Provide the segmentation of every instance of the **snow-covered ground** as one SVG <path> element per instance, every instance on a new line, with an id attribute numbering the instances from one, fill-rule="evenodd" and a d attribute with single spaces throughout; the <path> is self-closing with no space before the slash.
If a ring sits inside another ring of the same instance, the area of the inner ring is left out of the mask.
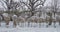
<path id="1" fill-rule="evenodd" d="M 0 28 L 0 32 L 60 32 L 60 28 L 33 28 L 29 27 L 31 28 L 25 28 L 17 27 L 15 28 Z"/>
<path id="2" fill-rule="evenodd" d="M 60 32 L 60 25 L 59 27 L 58 23 L 56 23 L 56 27 L 55 29 L 53 24 L 47 28 L 46 25 L 48 24 L 44 23 L 41 23 L 40 27 L 39 24 L 40 23 L 30 23 L 29 28 L 27 24 L 29 24 L 27 22 L 18 26 L 18 24 L 16 28 L 12 27 L 13 25 L 12 24 L 14 23 L 10 22 L 9 27 L 8 29 L 5 25 L 5 23 L 1 23 L 0 32 Z"/>

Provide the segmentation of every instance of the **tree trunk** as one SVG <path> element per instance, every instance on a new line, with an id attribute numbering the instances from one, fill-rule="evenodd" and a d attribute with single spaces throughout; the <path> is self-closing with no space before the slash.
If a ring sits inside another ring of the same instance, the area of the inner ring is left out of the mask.
<path id="1" fill-rule="evenodd" d="M 9 25 L 9 21 L 6 21 L 6 25 Z"/>
<path id="2" fill-rule="evenodd" d="M 53 24 L 52 23 L 52 17 L 50 15 L 49 25 Z"/>
<path id="3" fill-rule="evenodd" d="M 14 27 L 18 26 L 17 25 L 15 20 L 13 23 Z"/>
<path id="4" fill-rule="evenodd" d="M 0 21 L 0 25 L 1 27 L 1 23 Z"/>
<path id="5" fill-rule="evenodd" d="M 60 22 L 59 20 L 59 24 L 60 26 Z"/>

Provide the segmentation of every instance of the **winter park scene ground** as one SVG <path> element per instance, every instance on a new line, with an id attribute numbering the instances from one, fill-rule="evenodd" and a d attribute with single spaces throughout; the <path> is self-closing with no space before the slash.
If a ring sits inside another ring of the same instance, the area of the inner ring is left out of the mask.
<path id="1" fill-rule="evenodd" d="M 0 32 L 60 32 L 60 0 L 0 0 Z"/>
<path id="2" fill-rule="evenodd" d="M 18 27 L 18 24 L 16 28 L 13 28 L 11 23 L 11 21 L 9 26 L 11 27 L 7 28 L 6 27 L 4 24 L 6 23 L 2 23 L 2 26 L 0 28 L 0 32 L 60 32 L 60 26 L 59 26 L 57 22 L 56 24 L 56 28 L 54 28 L 53 24 L 49 27 L 47 29 L 46 24 L 45 22 L 43 25 L 43 22 L 39 28 L 38 22 L 37 24 L 35 23 L 30 23 L 30 24 L 29 28 L 28 25 L 26 23 L 24 24 L 19 25 Z M 32 24 L 32 25 L 31 26 L 31 24 Z M 24 25 L 26 26 L 23 26 Z"/>

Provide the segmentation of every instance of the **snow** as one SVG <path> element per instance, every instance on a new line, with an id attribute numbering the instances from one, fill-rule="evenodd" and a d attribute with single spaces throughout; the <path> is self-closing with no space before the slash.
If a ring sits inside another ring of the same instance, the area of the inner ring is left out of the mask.
<path id="1" fill-rule="evenodd" d="M 23 23 L 21 25 L 23 25 L 23 26 L 20 26 L 20 25 L 19 26 L 17 25 L 16 28 L 12 27 L 13 26 L 12 24 L 13 24 L 13 22 L 11 22 L 9 23 L 9 28 L 6 27 L 4 22 L 1 22 L 0 32 L 60 32 L 60 26 L 58 25 L 58 23 L 56 23 L 56 28 L 54 28 L 54 24 L 53 24 L 50 26 L 48 28 L 46 27 L 46 23 L 41 23 L 40 28 L 39 25 L 38 25 L 39 23 L 30 23 L 30 26 L 29 27 L 27 26 L 28 23 L 27 22 L 23 24 Z M 24 25 L 26 25 L 24 26 Z M 32 25 L 32 26 L 31 26 Z"/>
<path id="2" fill-rule="evenodd" d="M 3 29 L 1 29 L 1 32 L 55 32 L 59 32 L 59 28 L 5 28 L 5 30 L 3 31 Z"/>
<path id="3" fill-rule="evenodd" d="M 3 13 L 2 15 L 6 17 L 8 17 L 8 13 Z"/>

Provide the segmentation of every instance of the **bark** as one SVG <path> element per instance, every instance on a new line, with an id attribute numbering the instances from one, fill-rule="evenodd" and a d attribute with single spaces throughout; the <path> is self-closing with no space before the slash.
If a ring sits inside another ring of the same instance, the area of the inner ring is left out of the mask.
<path id="1" fill-rule="evenodd" d="M 50 26 L 52 23 L 52 17 L 50 17 L 49 24 Z"/>

